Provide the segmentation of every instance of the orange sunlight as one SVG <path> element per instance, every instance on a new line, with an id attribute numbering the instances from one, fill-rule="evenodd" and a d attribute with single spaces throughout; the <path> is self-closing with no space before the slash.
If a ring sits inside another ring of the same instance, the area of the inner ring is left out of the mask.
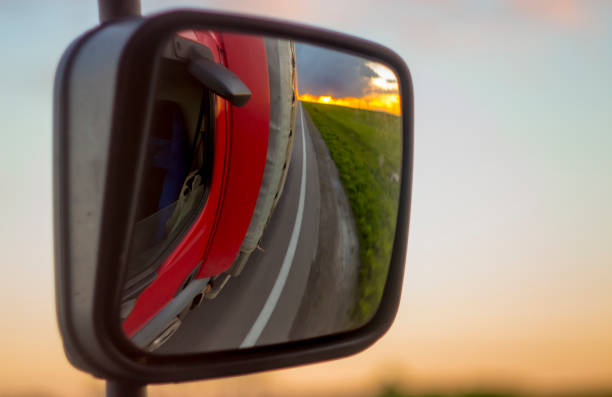
<path id="1" fill-rule="evenodd" d="M 305 102 L 311 102 L 337 105 L 354 108 L 381 111 L 395 115 L 401 115 L 401 101 L 398 93 L 391 93 L 379 94 L 373 93 L 360 98 L 350 97 L 338 98 L 334 98 L 328 95 L 324 96 L 315 96 L 308 94 L 299 95 L 298 99 Z"/>

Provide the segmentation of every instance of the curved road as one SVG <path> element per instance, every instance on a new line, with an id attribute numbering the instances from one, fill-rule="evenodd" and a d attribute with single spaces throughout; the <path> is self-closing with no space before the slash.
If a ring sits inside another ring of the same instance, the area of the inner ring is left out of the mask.
<path id="1" fill-rule="evenodd" d="M 348 202 L 341 187 L 335 167 L 319 134 L 300 104 L 298 112 L 292 157 L 284 189 L 260 243 L 261 249 L 253 252 L 240 276 L 231 279 L 215 299 L 204 301 L 201 306 L 189 313 L 174 336 L 155 353 L 172 354 L 230 349 L 283 342 L 292 339 L 308 337 L 308 329 L 316 335 L 346 328 L 350 321 L 348 315 L 357 284 L 358 262 L 357 256 L 358 246 Z M 328 309 L 321 311 L 320 302 Z"/>

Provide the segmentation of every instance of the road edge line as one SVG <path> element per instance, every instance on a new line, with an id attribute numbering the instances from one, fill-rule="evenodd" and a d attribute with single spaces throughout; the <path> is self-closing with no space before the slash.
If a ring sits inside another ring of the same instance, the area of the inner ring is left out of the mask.
<path id="1" fill-rule="evenodd" d="M 304 208 L 306 185 L 306 172 L 307 166 L 303 108 L 300 103 L 300 115 L 302 138 L 302 168 L 298 206 L 296 218 L 287 250 L 279 273 L 272 289 L 263 307 L 256 320 L 241 344 L 239 348 L 246 348 L 254 346 L 268 322 L 277 304 L 289 274 L 295 253 L 302 223 Z"/>

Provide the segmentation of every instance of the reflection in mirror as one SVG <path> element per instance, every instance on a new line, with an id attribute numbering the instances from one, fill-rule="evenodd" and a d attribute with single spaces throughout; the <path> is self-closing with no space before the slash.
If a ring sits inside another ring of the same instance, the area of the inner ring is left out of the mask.
<path id="1" fill-rule="evenodd" d="M 160 354 L 179 354 L 244 348 L 323 336 L 361 327 L 375 314 L 380 302 L 390 261 L 399 199 L 402 137 L 400 98 L 396 74 L 382 63 L 326 48 L 275 38 L 201 30 L 180 31 L 161 46 L 154 76 L 155 88 L 142 177 L 118 315 L 125 336 L 137 347 Z"/>

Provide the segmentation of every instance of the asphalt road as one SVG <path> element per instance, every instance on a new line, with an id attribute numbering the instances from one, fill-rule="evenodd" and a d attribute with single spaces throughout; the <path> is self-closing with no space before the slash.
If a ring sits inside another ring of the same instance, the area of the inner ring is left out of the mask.
<path id="1" fill-rule="evenodd" d="M 330 255 L 322 255 L 322 251 L 344 252 L 357 252 L 356 235 L 337 239 L 338 227 L 334 219 L 345 219 L 347 214 L 335 210 L 336 204 L 322 204 L 321 188 L 331 184 L 339 185 L 337 173 L 320 172 L 319 167 L 327 168 L 322 161 L 330 154 L 321 152 L 321 138 L 300 104 L 297 118 L 292 157 L 284 190 L 260 243 L 261 249 L 253 252 L 240 276 L 231 279 L 215 299 L 205 301 L 188 315 L 175 335 L 155 353 L 163 354 L 214 351 L 278 343 L 297 338 L 308 337 L 302 332 L 295 331 L 307 328 L 315 320 L 325 323 L 323 327 L 312 327 L 324 331 L 337 326 L 337 317 L 346 323 L 345 315 L 350 304 L 345 304 L 326 316 L 319 316 L 316 307 L 311 301 L 316 298 L 317 302 L 336 301 L 350 298 L 357 283 L 357 262 L 343 258 L 340 262 L 348 262 L 353 269 L 348 271 L 345 263 L 341 263 L 331 283 L 328 276 L 327 284 L 320 282 L 321 269 L 327 275 L 334 267 L 320 261 L 334 260 Z M 336 198 L 324 190 L 323 201 L 346 201 L 345 207 L 349 207 L 345 197 Z M 328 245 L 328 240 L 333 246 L 321 251 L 321 245 Z M 345 288 L 334 288 L 339 281 Z M 312 291 L 323 287 L 326 291 Z M 333 180 L 320 181 L 320 177 Z M 340 229 L 347 229 L 346 225 L 341 225 Z"/>

